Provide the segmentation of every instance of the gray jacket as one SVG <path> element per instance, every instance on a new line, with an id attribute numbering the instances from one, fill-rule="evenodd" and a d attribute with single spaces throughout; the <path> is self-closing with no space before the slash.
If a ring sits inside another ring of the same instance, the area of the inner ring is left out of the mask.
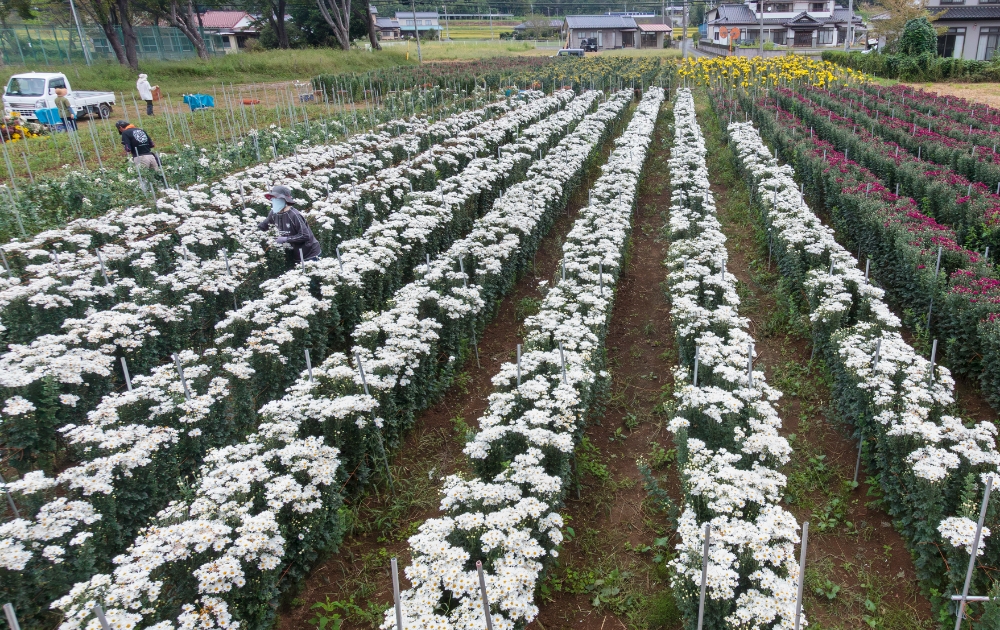
<path id="1" fill-rule="evenodd" d="M 302 258 L 308 259 L 321 255 L 321 247 L 304 218 L 298 210 L 291 206 L 287 206 L 282 212 L 271 212 L 258 226 L 261 231 L 267 231 L 272 224 L 277 228 L 278 234 L 288 238 L 288 244 L 292 247 L 286 251 L 286 260 L 290 263 L 297 263 L 301 259 L 298 250 L 302 249 Z"/>

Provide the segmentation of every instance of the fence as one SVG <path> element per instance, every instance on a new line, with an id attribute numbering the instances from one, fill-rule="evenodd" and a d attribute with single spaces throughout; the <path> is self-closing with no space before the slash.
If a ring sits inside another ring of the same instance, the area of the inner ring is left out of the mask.
<path id="1" fill-rule="evenodd" d="M 24 25 L 12 28 L 0 29 L 0 55 L 4 64 L 28 65 L 83 64 L 87 61 L 77 29 L 51 26 L 32 26 Z M 138 40 L 137 51 L 140 60 L 173 60 L 193 57 L 197 55 L 189 39 L 176 27 L 139 26 L 134 28 Z M 99 27 L 83 27 L 83 42 L 91 60 L 116 60 L 116 56 L 104 31 Z M 213 32 L 201 31 L 209 54 L 225 54 L 224 38 Z M 115 26 L 120 41 L 124 41 L 120 27 Z"/>

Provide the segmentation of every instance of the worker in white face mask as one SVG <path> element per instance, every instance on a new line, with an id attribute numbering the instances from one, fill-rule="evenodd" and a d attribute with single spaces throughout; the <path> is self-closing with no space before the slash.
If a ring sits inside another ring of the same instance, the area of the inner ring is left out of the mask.
<path id="1" fill-rule="evenodd" d="M 291 188 L 281 185 L 276 185 L 264 196 L 271 201 L 271 211 L 265 219 L 258 226 L 261 231 L 266 231 L 272 226 L 276 227 L 278 234 L 275 244 L 286 249 L 286 259 L 290 266 L 297 263 L 301 260 L 310 261 L 319 260 L 321 252 L 321 247 L 301 213 L 292 206 L 293 202 Z"/>

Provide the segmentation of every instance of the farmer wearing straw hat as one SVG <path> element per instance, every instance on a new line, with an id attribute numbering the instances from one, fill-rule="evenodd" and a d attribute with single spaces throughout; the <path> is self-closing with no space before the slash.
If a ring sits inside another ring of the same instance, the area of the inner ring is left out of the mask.
<path id="1" fill-rule="evenodd" d="M 308 261 L 318 260 L 321 253 L 320 245 L 300 212 L 292 206 L 293 202 L 292 191 L 288 186 L 276 185 L 264 196 L 271 201 L 271 210 L 268 215 L 258 226 L 261 231 L 266 231 L 272 226 L 276 227 L 278 234 L 275 243 L 280 246 L 286 246 L 286 260 L 291 266 L 303 260 Z"/>
<path id="2" fill-rule="evenodd" d="M 55 104 L 59 111 L 60 116 L 63 120 L 67 131 L 73 130 L 74 132 L 77 128 L 74 111 L 72 106 L 69 100 L 66 96 L 67 92 L 66 88 L 55 88 L 56 95 Z"/>

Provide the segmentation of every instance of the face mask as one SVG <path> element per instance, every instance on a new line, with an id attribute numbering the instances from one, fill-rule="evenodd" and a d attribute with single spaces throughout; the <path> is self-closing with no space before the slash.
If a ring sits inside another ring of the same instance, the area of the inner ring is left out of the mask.
<path id="1" fill-rule="evenodd" d="M 272 211 L 276 212 L 280 212 L 286 205 L 286 200 L 279 198 L 275 197 L 271 199 L 271 203 Z"/>

